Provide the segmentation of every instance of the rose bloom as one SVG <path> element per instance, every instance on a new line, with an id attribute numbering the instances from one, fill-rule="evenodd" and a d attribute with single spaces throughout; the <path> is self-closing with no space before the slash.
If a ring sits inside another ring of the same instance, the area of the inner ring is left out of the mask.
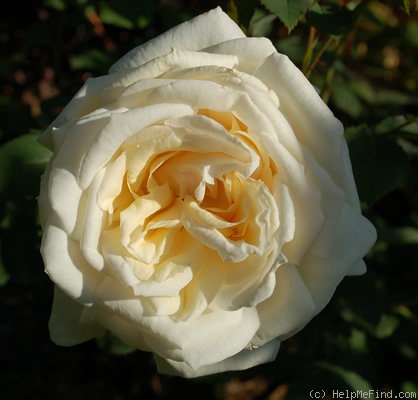
<path id="1" fill-rule="evenodd" d="M 42 180 L 39 202 L 43 231 L 42 252 L 46 271 L 56 287 L 49 327 L 53 342 L 67 347 L 104 335 L 108 330 L 130 346 L 153 353 L 159 372 L 194 377 L 229 370 L 238 370 L 274 360 L 281 341 L 301 330 L 329 301 L 344 276 L 365 273 L 364 256 L 375 240 L 375 228 L 362 216 L 342 126 L 319 97 L 315 89 L 286 56 L 278 53 L 267 38 L 247 38 L 235 23 L 219 8 L 193 19 L 132 50 L 112 67 L 108 75 L 88 80 L 39 140 L 54 151 Z"/>

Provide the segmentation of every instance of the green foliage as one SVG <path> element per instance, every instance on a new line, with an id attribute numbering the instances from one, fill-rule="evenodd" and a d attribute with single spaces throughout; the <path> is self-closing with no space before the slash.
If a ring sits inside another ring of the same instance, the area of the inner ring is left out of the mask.
<path id="1" fill-rule="evenodd" d="M 11 200 L 18 200 L 24 197 L 32 197 L 38 193 L 39 189 L 39 179 L 51 155 L 50 151 L 46 149 L 37 142 L 38 132 L 23 135 L 4 144 L 0 149 L 0 195 L 4 198 Z"/>
<path id="2" fill-rule="evenodd" d="M 230 0 L 230 3 L 229 3 L 231 11 L 230 12 L 234 18 L 244 29 L 249 25 L 254 13 L 255 8 L 258 4 L 258 0 Z"/>
<path id="3" fill-rule="evenodd" d="M 95 49 L 88 49 L 84 53 L 77 55 L 70 59 L 70 64 L 71 68 L 75 71 L 80 70 L 93 70 L 105 74 L 113 63 L 113 60 L 111 56 L 105 52 Z"/>
<path id="4" fill-rule="evenodd" d="M 251 36 L 258 37 L 268 36 L 271 32 L 273 26 L 273 22 L 276 18 L 276 16 L 271 14 L 266 13 L 265 11 L 260 9 L 256 9 L 250 21 L 249 26 L 249 31 Z"/>
<path id="5" fill-rule="evenodd" d="M 111 0 L 100 2 L 99 15 L 103 23 L 126 29 L 140 28 L 142 29 L 148 27 L 156 10 L 156 3 L 150 0 L 134 1 L 126 1 Z"/>
<path id="6" fill-rule="evenodd" d="M 38 245 L 39 247 L 36 205 L 36 197 L 39 192 L 39 180 L 51 155 L 49 151 L 35 141 L 39 133 L 31 133 L 12 140 L 0 147 L 0 243 L 2 256 L 0 260 L 0 285 L 4 285 L 11 278 L 23 284 L 33 284 L 39 281 L 39 274 L 42 270 L 38 263 L 38 269 L 34 265 L 35 260 L 40 261 Z"/>
<path id="7" fill-rule="evenodd" d="M 335 37 L 337 37 L 347 32 L 352 27 L 353 11 L 346 7 L 336 3 L 328 3 L 322 4 L 316 3 L 307 15 L 307 21 L 322 33 Z"/>
<path id="8" fill-rule="evenodd" d="M 354 173 L 360 198 L 369 205 L 371 205 L 398 186 L 404 183 L 407 176 L 408 163 L 408 159 L 406 154 L 396 141 L 386 136 L 379 136 L 373 133 L 371 129 L 366 125 L 361 125 L 356 127 L 352 127 L 347 130 L 347 139 L 349 144 Z"/>
<path id="9" fill-rule="evenodd" d="M 106 352 L 113 355 L 126 355 L 132 353 L 136 351 L 136 349 L 127 345 L 118 338 L 112 334 L 108 332 L 104 337 L 97 339 L 98 346 Z"/>
<path id="10" fill-rule="evenodd" d="M 342 379 L 348 386 L 352 391 L 362 391 L 367 392 L 372 389 L 371 385 L 363 378 L 356 372 L 347 370 L 336 365 L 332 365 L 327 363 L 319 363 L 319 367 L 323 368 L 330 371 Z"/>
<path id="11" fill-rule="evenodd" d="M 5 269 L 3 263 L 1 259 L 0 262 L 0 287 L 4 286 L 8 281 L 10 277 L 10 276 Z"/>
<path id="12" fill-rule="evenodd" d="M 261 0 L 261 3 L 278 17 L 290 31 L 296 26 L 298 22 L 305 14 L 308 10 L 313 4 L 314 0 Z"/>

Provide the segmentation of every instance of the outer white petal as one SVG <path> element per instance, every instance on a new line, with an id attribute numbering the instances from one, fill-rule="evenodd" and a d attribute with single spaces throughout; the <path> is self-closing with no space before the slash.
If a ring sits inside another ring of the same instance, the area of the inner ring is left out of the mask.
<path id="1" fill-rule="evenodd" d="M 231 312 L 219 310 L 209 310 L 192 320 L 176 321 L 163 317 L 143 317 L 143 334 L 144 338 L 156 354 L 165 358 L 186 363 L 195 369 L 205 365 L 219 362 L 238 353 L 245 348 L 259 327 L 259 318 L 256 310 L 252 308 L 245 308 Z"/>
<path id="2" fill-rule="evenodd" d="M 82 225 L 79 230 L 82 230 L 79 246 L 84 257 L 90 265 L 99 271 L 103 268 L 104 264 L 103 257 L 100 250 L 100 238 L 106 218 L 97 201 L 97 194 L 101 184 L 102 184 L 105 170 L 100 170 L 97 174 L 91 187 L 84 194 L 86 198 L 84 206 L 85 218 Z"/>
<path id="3" fill-rule="evenodd" d="M 173 48 L 170 52 L 151 60 L 144 64 L 133 69 L 118 71 L 110 75 L 113 78 L 105 88 L 101 88 L 98 81 L 94 87 L 92 84 L 90 90 L 107 108 L 112 107 L 111 102 L 114 98 L 113 94 L 120 93 L 121 97 L 126 97 L 126 92 L 132 93 L 131 86 L 136 87 L 136 100 L 139 105 L 147 105 L 146 93 L 150 86 L 154 86 L 161 78 L 166 79 L 167 75 L 175 71 L 179 71 L 208 66 L 215 66 L 218 68 L 234 68 L 238 63 L 238 57 L 235 55 L 212 54 L 203 52 L 189 51 Z M 110 99 L 106 97 L 107 91 L 111 95 Z M 88 100 L 80 98 L 79 102 Z M 141 87 L 141 93 L 137 89 Z"/>
<path id="4" fill-rule="evenodd" d="M 252 74 L 264 61 L 267 57 L 277 51 L 271 42 L 271 41 L 266 38 L 241 38 L 228 40 L 202 50 L 209 53 L 222 54 L 233 54 L 238 56 L 239 63 L 237 68 L 241 71 Z"/>
<path id="5" fill-rule="evenodd" d="M 187 50 L 200 50 L 224 41 L 245 36 L 239 27 L 222 11 L 220 7 L 205 13 L 177 26 L 131 51 L 123 57 L 111 67 L 110 72 L 137 67 L 152 59 L 162 55 L 168 53 L 172 47 Z"/>
<path id="6" fill-rule="evenodd" d="M 311 320 L 316 313 L 317 308 L 312 298 L 310 291 L 301 277 L 296 266 L 290 264 L 286 264 L 279 267 L 276 273 L 276 287 L 272 296 L 257 306 L 260 317 L 260 328 L 252 342 L 254 345 L 261 345 L 275 338 L 282 340 L 292 335 L 301 329 Z"/>
<path id="7" fill-rule="evenodd" d="M 62 346 L 72 346 L 89 340 L 101 336 L 105 333 L 105 329 L 94 323 L 89 324 L 81 323 L 82 317 L 85 307 L 75 301 L 55 286 L 54 291 L 54 299 L 49 324 L 50 335 L 53 342 Z"/>
<path id="8" fill-rule="evenodd" d="M 100 282 L 102 278 L 99 273 L 92 268 L 85 260 L 79 248 L 78 242 L 68 237 L 66 233 L 60 228 L 55 225 L 52 214 L 47 222 L 41 246 L 41 251 L 45 265 L 45 269 L 52 281 L 58 285 L 64 292 L 81 303 L 88 304 L 92 302 L 94 292 L 96 287 Z"/>
<path id="9" fill-rule="evenodd" d="M 280 225 L 277 233 L 277 237 L 278 249 L 282 249 L 282 246 L 286 243 L 290 242 L 294 238 L 296 221 L 295 223 L 295 211 L 292 198 L 291 197 L 288 186 L 282 183 L 278 177 L 276 176 L 274 181 L 277 186 L 277 190 L 273 191 L 275 194 L 275 199 L 279 209 L 279 219 Z"/>
<path id="10" fill-rule="evenodd" d="M 280 101 L 280 110 L 293 128 L 296 136 L 300 143 L 310 150 L 314 157 L 322 167 L 331 173 L 334 179 L 341 188 L 352 190 L 352 185 L 346 181 L 347 159 L 341 164 L 343 136 L 343 127 L 340 121 L 336 119 L 330 110 L 319 96 L 315 89 L 298 68 L 291 62 L 287 56 L 274 52 L 255 73 L 268 87 L 275 91 Z"/>
<path id="11" fill-rule="evenodd" d="M 298 264 L 307 252 L 315 239 L 320 229 L 324 219 L 320 206 L 320 192 L 314 185 L 307 180 L 304 169 L 304 165 L 296 162 L 285 150 L 280 153 L 280 166 L 284 175 L 282 179 L 288 190 L 293 203 L 291 208 L 288 204 L 289 212 L 293 207 L 294 217 L 294 235 L 292 240 L 288 242 L 283 246 L 282 251 L 289 263 Z"/>
<path id="12" fill-rule="evenodd" d="M 121 318 L 117 315 L 113 313 L 110 313 L 105 310 L 95 308 L 95 309 L 90 312 L 94 315 L 93 316 L 103 327 L 111 332 L 129 346 L 144 351 L 152 351 L 145 342 L 138 327 L 132 324 Z"/>
<path id="13" fill-rule="evenodd" d="M 109 160 L 126 139 L 138 132 L 145 127 L 164 120 L 175 117 L 192 114 L 193 110 L 189 107 L 182 104 L 169 104 L 160 103 L 120 113 L 115 113 L 111 115 L 109 122 L 105 127 L 96 133 L 94 140 L 86 150 L 81 155 L 81 161 L 79 165 L 80 172 L 77 177 L 81 188 L 85 189 L 90 184 L 98 170 L 102 168 Z M 72 138 L 72 142 L 77 139 L 80 140 L 76 132 L 74 132 L 75 138 Z M 66 151 L 64 147 L 62 151 Z"/>
<path id="14" fill-rule="evenodd" d="M 77 177 L 79 171 L 82 158 L 85 153 L 93 143 L 97 135 L 110 121 L 110 112 L 86 116 L 79 120 L 72 121 L 65 124 L 58 128 L 54 128 L 53 132 L 53 136 L 55 144 L 55 157 L 53 167 L 55 169 L 62 169 L 66 170 L 73 175 Z M 58 144 L 55 139 L 58 137 Z"/>
<path id="15" fill-rule="evenodd" d="M 68 123 L 71 126 L 81 117 L 91 113 L 95 110 L 100 109 L 103 104 L 101 100 L 101 95 L 107 95 L 105 104 L 115 100 L 122 89 L 119 89 L 112 97 L 110 94 L 111 90 L 109 90 L 114 82 L 120 80 L 120 77 L 113 75 L 104 76 L 95 78 L 89 78 L 67 105 L 66 105 L 64 109 L 41 135 L 38 140 L 42 144 L 46 147 L 52 150 L 56 150 L 56 144 L 54 138 L 56 134 L 54 131 L 59 128 Z M 67 130 L 61 133 L 62 138 L 67 134 Z"/>
<path id="16" fill-rule="evenodd" d="M 218 362 L 235 354 L 246 347 L 259 327 L 259 321 L 257 311 L 251 308 L 245 308 L 232 312 L 217 310 L 208 311 L 192 319 L 184 320 L 176 320 L 164 315 L 160 316 L 156 315 L 148 316 L 140 299 L 135 297 L 132 292 L 118 283 L 113 279 L 107 277 L 96 291 L 97 299 L 95 306 L 121 318 L 139 329 L 142 337 L 152 351 L 163 357 L 186 362 L 194 368 L 206 364 Z"/>
<path id="17" fill-rule="evenodd" d="M 48 188 L 43 190 L 48 190 L 50 206 L 60 220 L 60 225 L 69 236 L 73 233 L 76 226 L 83 219 L 82 215 L 83 211 L 82 208 L 83 205 L 81 200 L 83 193 L 78 185 L 74 176 L 68 170 L 60 168 L 52 168 L 49 178 L 49 184 Z"/>
<path id="18" fill-rule="evenodd" d="M 314 244 L 313 249 L 302 262 L 298 269 L 304 281 L 309 289 L 316 304 L 318 312 L 325 307 L 331 298 L 337 286 L 348 272 L 351 268 L 355 268 L 376 240 L 376 232 L 372 224 L 347 203 L 341 211 L 337 221 L 329 228 L 328 235 L 332 236 L 332 245 L 329 245 L 328 252 L 324 253 L 321 249 L 321 243 Z M 359 267 L 364 267 L 360 263 Z"/>
<path id="19" fill-rule="evenodd" d="M 153 67 L 146 77 L 141 69 L 132 71 L 128 74 L 120 73 L 89 79 L 60 114 L 40 137 L 39 141 L 48 148 L 58 150 L 54 138 L 59 136 L 61 143 L 66 137 L 74 134 L 79 135 L 79 143 L 75 142 L 72 135 L 70 140 L 75 153 L 70 153 L 69 159 L 79 160 L 79 158 L 71 156 L 71 154 L 85 154 L 81 151 L 77 152 L 77 149 L 95 138 L 95 134 L 105 128 L 105 124 L 109 122 L 109 117 L 128 111 L 123 102 L 124 96 L 120 97 L 124 89 L 142 79 L 155 78 L 155 74 L 166 72 L 175 60 L 166 60 L 164 64 L 157 63 L 159 71 L 154 71 Z M 162 112 L 161 119 L 190 114 L 191 112 L 180 111 L 181 105 L 166 107 L 168 113 L 173 107 L 177 107 L 175 111 L 167 116 Z M 146 96 L 140 96 L 136 90 L 135 96 L 143 99 L 141 103 L 137 98 L 134 107 L 140 107 L 150 105 Z M 151 118 L 156 114 L 150 108 L 147 113 Z M 159 122 L 158 118 L 150 123 Z M 185 58 L 193 60 L 190 55 Z"/>
<path id="20" fill-rule="evenodd" d="M 233 356 L 216 363 L 202 366 L 198 368 L 193 368 L 184 362 L 179 362 L 162 358 L 157 355 L 153 355 L 157 364 L 157 368 L 160 373 L 183 376 L 183 377 L 192 378 L 228 371 L 244 370 L 255 366 L 269 362 L 274 361 L 280 346 L 280 342 L 273 340 L 263 346 L 249 350 L 244 350 Z"/>
<path id="21" fill-rule="evenodd" d="M 114 211 L 113 203 L 116 197 L 121 193 L 123 184 L 123 180 L 125 173 L 126 175 L 127 167 L 126 153 L 124 152 L 119 156 L 112 162 L 111 162 L 106 166 L 105 171 L 103 178 L 103 182 L 98 189 L 97 196 L 97 202 L 100 207 L 103 211 L 107 211 L 112 215 Z"/>
<path id="22" fill-rule="evenodd" d="M 354 275 L 360 275 L 364 274 L 367 270 L 366 264 L 365 264 L 364 260 L 360 260 L 350 266 L 350 268 L 347 273 L 347 275 L 351 276 Z"/>

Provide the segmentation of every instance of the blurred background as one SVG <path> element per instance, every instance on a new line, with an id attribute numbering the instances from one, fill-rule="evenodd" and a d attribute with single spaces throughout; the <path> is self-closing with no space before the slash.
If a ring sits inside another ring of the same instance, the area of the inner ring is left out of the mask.
<path id="1" fill-rule="evenodd" d="M 417 175 L 418 139 L 418 26 L 416 1 L 295 0 L 291 2 L 275 0 L 2 0 L 0 19 L 0 399 L 7 399 L 197 399 L 256 399 L 279 400 L 309 399 L 310 390 L 324 390 L 325 398 L 332 399 L 333 390 L 375 390 L 380 392 L 369 398 L 383 398 L 381 392 L 408 392 L 409 398 L 418 397 L 418 179 Z M 328 307 L 301 332 L 283 344 L 276 362 L 241 372 L 232 372 L 191 380 L 157 374 L 151 354 L 131 351 L 112 339 L 91 342 L 71 348 L 61 348 L 50 342 L 47 325 L 52 299 L 52 285 L 44 272 L 39 252 L 41 233 L 38 221 L 36 198 L 39 189 L 39 177 L 51 155 L 35 141 L 88 77 L 105 74 L 112 63 L 132 48 L 175 25 L 217 6 L 221 6 L 250 36 L 268 36 L 280 52 L 287 54 L 305 73 L 337 116 L 344 122 L 364 214 L 378 227 L 378 241 L 367 257 L 368 271 L 365 276 L 345 278 Z"/>

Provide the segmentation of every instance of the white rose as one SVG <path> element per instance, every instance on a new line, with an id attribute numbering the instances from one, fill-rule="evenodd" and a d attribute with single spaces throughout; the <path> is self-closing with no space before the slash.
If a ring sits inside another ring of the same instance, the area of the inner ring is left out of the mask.
<path id="1" fill-rule="evenodd" d="M 101 335 L 108 330 L 133 347 L 154 353 L 159 371 L 191 377 L 224 371 L 243 369 L 275 359 L 280 341 L 301 330 L 329 301 L 342 277 L 366 271 L 362 258 L 376 239 L 373 226 L 362 216 L 341 123 L 333 115 L 301 72 L 265 38 L 247 38 L 230 18 L 218 8 L 178 26 L 130 52 L 113 66 L 107 76 L 89 79 L 40 139 L 55 152 L 42 180 L 39 202 L 43 229 L 42 253 L 48 275 L 56 285 L 50 327 L 52 341 L 68 347 Z"/>

